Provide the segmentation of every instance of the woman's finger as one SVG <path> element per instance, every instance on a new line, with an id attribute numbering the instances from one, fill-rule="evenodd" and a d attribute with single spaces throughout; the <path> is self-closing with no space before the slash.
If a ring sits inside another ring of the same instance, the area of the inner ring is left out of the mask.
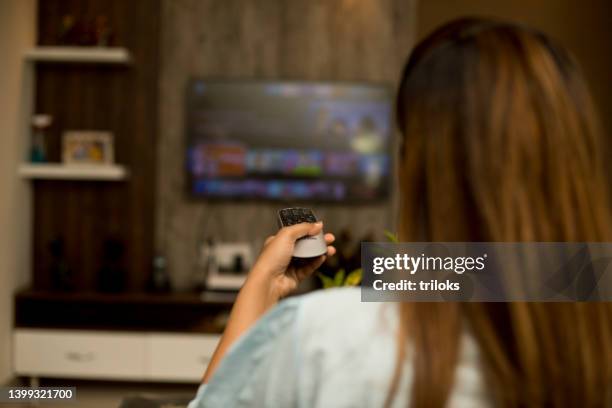
<path id="1" fill-rule="evenodd" d="M 290 226 L 284 227 L 279 231 L 279 235 L 283 234 L 283 235 L 287 236 L 294 241 L 305 236 L 310 235 L 315 235 L 321 231 L 323 224 L 321 221 L 316 223 L 303 223 L 297 224 Z"/>
<path id="2" fill-rule="evenodd" d="M 327 233 L 324 235 L 325 241 L 328 245 L 329 244 L 333 243 L 335 240 L 335 236 L 331 233 Z"/>
<path id="3" fill-rule="evenodd" d="M 331 256 L 335 255 L 336 251 L 336 248 L 333 246 L 328 246 L 327 249 L 327 256 Z"/>

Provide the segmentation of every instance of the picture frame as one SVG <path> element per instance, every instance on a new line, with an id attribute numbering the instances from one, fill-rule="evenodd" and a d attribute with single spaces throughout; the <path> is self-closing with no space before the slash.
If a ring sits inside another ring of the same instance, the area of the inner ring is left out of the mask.
<path id="1" fill-rule="evenodd" d="M 108 131 L 88 130 L 71 130 L 63 133 L 62 138 L 62 162 L 66 164 L 77 165 L 102 165 L 114 163 L 114 137 L 113 133 Z"/>

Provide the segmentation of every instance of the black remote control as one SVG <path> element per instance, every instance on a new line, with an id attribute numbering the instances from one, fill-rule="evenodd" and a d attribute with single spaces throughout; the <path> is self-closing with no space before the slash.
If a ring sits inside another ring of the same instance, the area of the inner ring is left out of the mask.
<path id="1" fill-rule="evenodd" d="M 322 230 L 320 233 L 314 236 L 306 236 L 296 241 L 293 256 L 297 258 L 308 258 L 317 257 L 323 255 L 327 252 L 327 246 L 324 239 L 323 232 Z M 296 208 L 287 208 L 283 209 L 278 212 L 278 223 L 280 228 L 302 223 L 314 223 L 318 221 L 312 210 L 305 208 L 294 207 Z"/>

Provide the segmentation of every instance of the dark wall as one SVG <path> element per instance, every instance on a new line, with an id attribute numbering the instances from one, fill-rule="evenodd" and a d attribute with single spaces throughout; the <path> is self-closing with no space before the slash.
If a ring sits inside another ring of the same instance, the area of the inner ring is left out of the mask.
<path id="1" fill-rule="evenodd" d="M 184 171 L 184 94 L 186 82 L 190 77 L 269 78 L 370 81 L 384 82 L 395 87 L 402 65 L 413 44 L 416 16 L 416 0 L 180 0 L 162 0 L 162 26 L 160 88 L 160 125 L 157 236 L 158 249 L 167 255 L 175 286 L 188 286 L 190 277 L 197 271 L 198 246 L 207 237 L 213 237 L 218 241 L 246 241 L 258 248 L 265 237 L 276 230 L 275 211 L 286 203 L 214 203 L 189 199 L 186 194 Z M 375 205 L 312 205 L 317 215 L 325 221 L 326 229 L 337 233 L 349 228 L 355 240 L 370 232 L 381 238 L 384 228 L 395 229 L 395 196 Z"/>
<path id="2" fill-rule="evenodd" d="M 39 45 L 56 45 L 63 15 L 72 15 L 78 19 L 92 20 L 101 15 L 106 16 L 113 31 L 114 45 L 128 47 L 134 60 L 129 66 L 110 66 L 79 64 L 37 64 L 36 112 L 52 114 L 54 121 L 48 142 L 49 157 L 53 161 L 61 161 L 61 133 L 66 130 L 86 129 L 109 130 L 115 134 L 115 160 L 129 168 L 131 175 L 126 182 L 60 181 L 35 181 L 34 186 L 34 243 L 33 248 L 34 286 L 47 289 L 51 283 L 49 269 L 52 262 L 48 246 L 50 241 L 56 238 L 64 238 L 66 259 L 74 274 L 77 288 L 88 291 L 96 286 L 97 274 L 103 262 L 103 245 L 108 238 L 115 238 L 124 244 L 125 252 L 122 264 L 127 272 L 127 289 L 141 290 L 148 275 L 154 248 L 154 229 L 157 125 L 158 41 L 160 26 L 160 6 L 157 0 L 45 0 L 39 2 L 38 17 Z"/>

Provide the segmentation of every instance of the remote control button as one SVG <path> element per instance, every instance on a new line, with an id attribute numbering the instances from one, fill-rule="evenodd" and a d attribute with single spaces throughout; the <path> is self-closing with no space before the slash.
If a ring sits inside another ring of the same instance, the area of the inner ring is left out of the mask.
<path id="1" fill-rule="evenodd" d="M 289 226 L 301 223 L 315 223 L 317 220 L 313 213 L 310 209 L 301 207 L 296 207 L 294 208 L 288 208 L 280 210 L 279 213 L 280 220 L 283 226 Z"/>

